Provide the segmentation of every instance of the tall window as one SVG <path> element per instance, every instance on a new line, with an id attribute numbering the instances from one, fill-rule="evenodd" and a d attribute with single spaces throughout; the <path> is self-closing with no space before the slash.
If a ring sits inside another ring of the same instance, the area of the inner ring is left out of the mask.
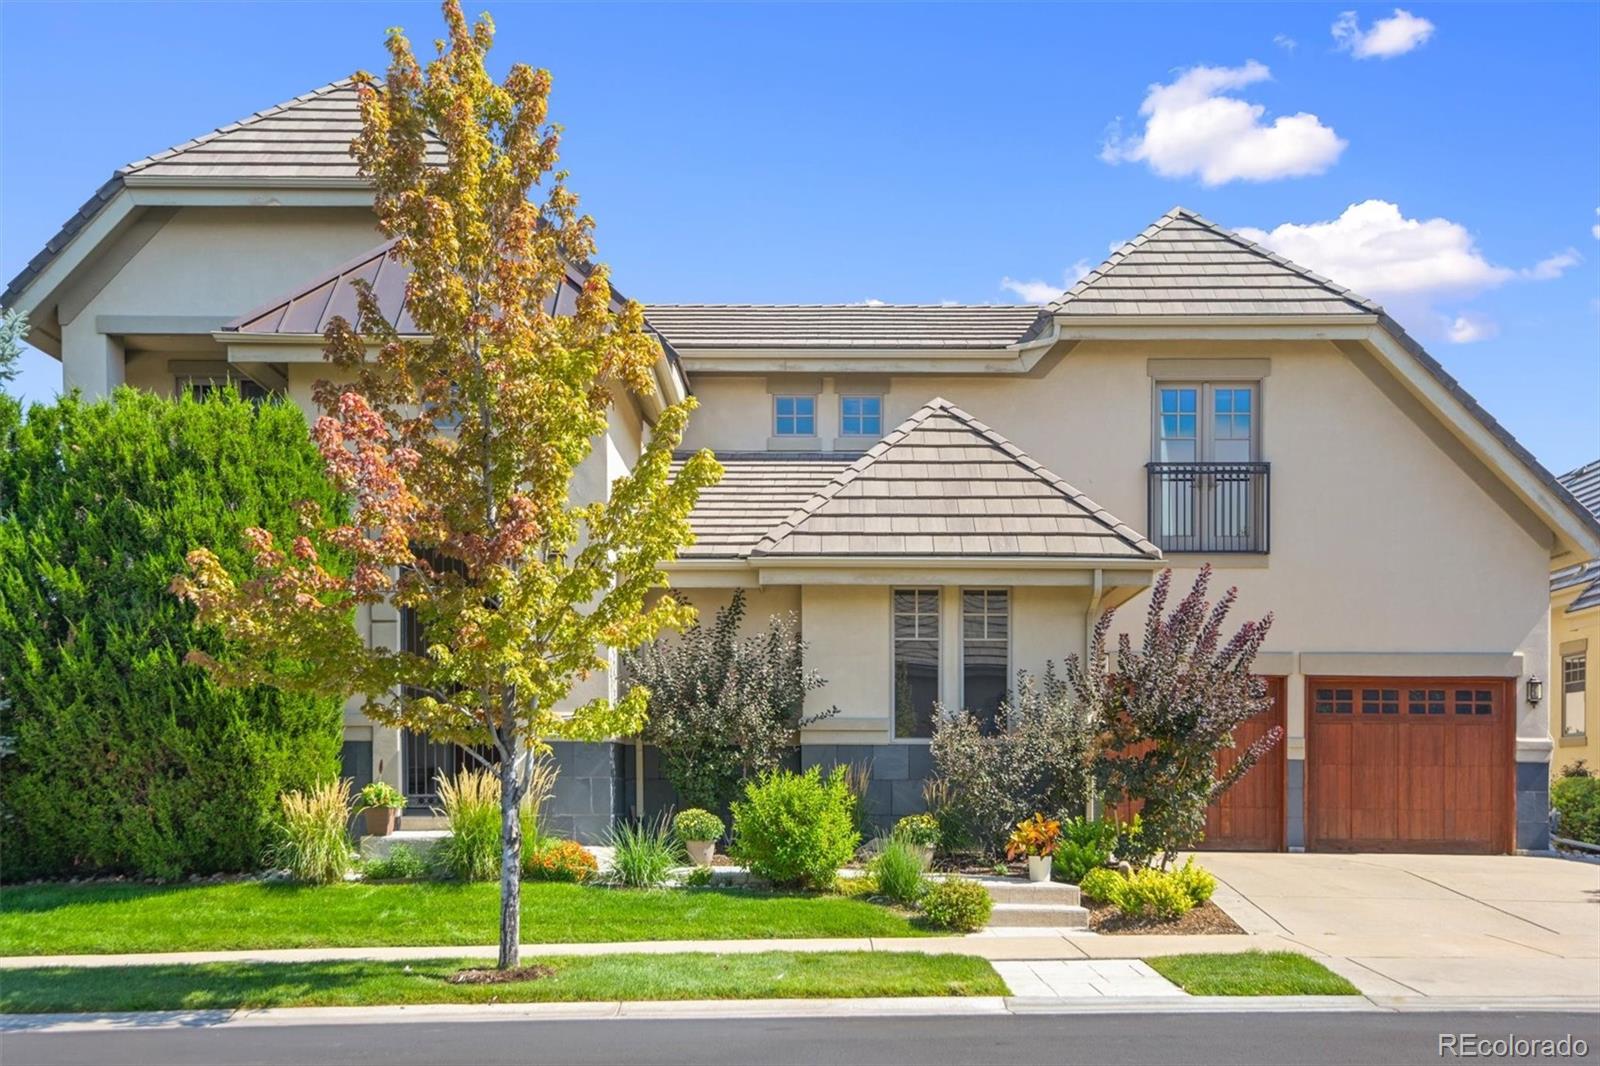
<path id="1" fill-rule="evenodd" d="M 936 589 L 904 589 L 893 591 L 893 648 L 895 735 L 899 737 L 927 738 L 932 735 L 933 709 L 939 698 L 939 610 L 940 592 Z"/>
<path id="2" fill-rule="evenodd" d="M 1256 420 L 1256 385 L 1224 384 L 1162 385 L 1158 391 L 1158 420 L 1156 428 L 1156 461 L 1163 462 L 1249 462 L 1255 459 Z"/>
<path id="3" fill-rule="evenodd" d="M 1258 460 L 1258 386 L 1246 383 L 1161 384 L 1157 390 L 1153 451 L 1155 463 L 1178 464 L 1161 469 L 1154 476 L 1151 488 L 1152 524 L 1164 549 L 1180 551 L 1209 550 L 1235 551 L 1258 550 L 1265 505 L 1264 483 L 1258 471 L 1245 465 Z"/>
<path id="4" fill-rule="evenodd" d="M 991 728 L 1000 705 L 1007 693 L 1009 666 L 1009 595 L 1005 589 L 963 590 L 962 598 L 962 706 Z"/>
<path id="5" fill-rule="evenodd" d="M 1581 736 L 1586 734 L 1585 707 L 1586 685 L 1586 656 L 1585 651 L 1562 656 L 1561 687 L 1562 697 L 1562 736 Z"/>
<path id="6" fill-rule="evenodd" d="M 882 435 L 882 396 L 858 396 L 846 395 L 841 397 L 841 434 L 847 436 L 863 436 L 878 437 Z"/>
<path id="7" fill-rule="evenodd" d="M 816 436 L 816 398 L 812 396 L 774 396 L 774 424 L 776 436 Z"/>

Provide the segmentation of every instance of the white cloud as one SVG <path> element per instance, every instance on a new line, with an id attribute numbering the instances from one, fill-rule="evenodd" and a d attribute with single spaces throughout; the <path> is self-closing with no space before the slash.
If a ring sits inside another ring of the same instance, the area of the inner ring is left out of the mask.
<path id="1" fill-rule="evenodd" d="M 1600 223 L 1597 223 L 1591 227 L 1591 233 L 1596 239 L 1600 239 Z M 1600 208 L 1596 208 L 1596 215 L 1600 215 Z"/>
<path id="2" fill-rule="evenodd" d="M 1573 247 L 1552 255 L 1540 261 L 1532 267 L 1519 271 L 1520 276 L 1533 280 L 1553 280 L 1560 277 L 1568 269 L 1581 263 L 1584 259 Z"/>
<path id="3" fill-rule="evenodd" d="M 1045 304 L 1054 300 L 1088 274 L 1093 267 L 1086 259 L 1079 259 L 1063 272 L 1063 284 L 1058 284 L 1042 280 L 1018 280 L 1008 276 L 1001 278 L 1000 287 L 1018 296 L 1024 303 Z"/>
<path id="4" fill-rule="evenodd" d="M 1472 312 L 1463 312 L 1455 317 L 1447 331 L 1448 340 L 1455 343 L 1469 343 L 1491 338 L 1499 333 L 1498 325 L 1491 318 Z"/>
<path id="5" fill-rule="evenodd" d="M 1274 35 L 1273 43 L 1288 52 L 1293 52 L 1296 48 L 1298 43 L 1294 38 L 1282 33 Z"/>
<path id="6" fill-rule="evenodd" d="M 1366 32 L 1361 29 L 1356 13 L 1352 11 L 1343 12 L 1332 25 L 1331 30 L 1337 49 L 1348 50 L 1356 59 L 1375 58 L 1389 59 L 1409 52 L 1425 43 L 1433 34 L 1435 27 L 1432 22 L 1397 7 L 1392 17 L 1376 20 Z"/>
<path id="7" fill-rule="evenodd" d="M 1304 112 L 1263 121 L 1266 107 L 1225 94 L 1271 78 L 1270 69 L 1253 59 L 1239 68 L 1195 67 L 1181 72 L 1170 84 L 1151 85 L 1139 111 L 1146 121 L 1142 136 L 1125 139 L 1114 122 L 1099 155 L 1107 163 L 1146 162 L 1154 172 L 1169 179 L 1196 176 L 1209 187 L 1236 180 L 1263 181 L 1322 173 L 1337 160 L 1347 143 L 1316 116 Z"/>
<path id="8" fill-rule="evenodd" d="M 886 306 L 886 302 L 880 299 L 872 298 L 853 302 L 849 306 L 879 307 Z"/>

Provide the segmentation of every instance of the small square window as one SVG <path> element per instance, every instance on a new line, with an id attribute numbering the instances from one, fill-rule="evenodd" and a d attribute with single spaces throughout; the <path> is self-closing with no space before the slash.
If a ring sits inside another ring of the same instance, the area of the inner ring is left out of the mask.
<path id="1" fill-rule="evenodd" d="M 816 398 L 812 396 L 775 396 L 774 401 L 774 427 L 776 436 L 800 436 L 807 437 L 816 435 L 816 421 L 815 416 Z"/>
<path id="2" fill-rule="evenodd" d="M 845 436 L 864 436 L 877 437 L 882 435 L 882 398 L 878 396 L 857 396 L 847 395 L 841 397 L 841 434 Z"/>

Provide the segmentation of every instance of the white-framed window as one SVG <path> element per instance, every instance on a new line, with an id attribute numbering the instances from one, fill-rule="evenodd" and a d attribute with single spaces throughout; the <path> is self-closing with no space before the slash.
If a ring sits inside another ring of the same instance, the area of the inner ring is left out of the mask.
<path id="1" fill-rule="evenodd" d="M 992 728 L 998 711 L 1009 690 L 1011 621 L 1009 607 L 1009 591 L 1005 589 L 964 589 L 962 593 L 962 706 L 988 728 Z"/>
<path id="2" fill-rule="evenodd" d="M 774 435 L 781 437 L 807 437 L 816 435 L 816 397 L 812 395 L 776 395 L 774 399 Z"/>
<path id="3" fill-rule="evenodd" d="M 1157 415 L 1155 428 L 1154 459 L 1159 462 L 1251 462 L 1257 454 L 1259 404 L 1257 385 L 1246 382 L 1217 383 L 1162 383 L 1157 386 Z"/>
<path id="4" fill-rule="evenodd" d="M 1586 652 L 1579 652 L 1563 655 L 1561 661 L 1561 710 L 1562 736 L 1586 736 L 1585 700 L 1586 696 Z"/>
<path id="5" fill-rule="evenodd" d="M 877 395 L 842 395 L 840 399 L 841 435 L 852 436 L 882 437 L 882 397 Z"/>
<path id="6" fill-rule="evenodd" d="M 940 698 L 940 590 L 936 588 L 893 589 L 892 598 L 893 687 L 895 737 L 900 738 L 931 738 L 934 709 Z"/>

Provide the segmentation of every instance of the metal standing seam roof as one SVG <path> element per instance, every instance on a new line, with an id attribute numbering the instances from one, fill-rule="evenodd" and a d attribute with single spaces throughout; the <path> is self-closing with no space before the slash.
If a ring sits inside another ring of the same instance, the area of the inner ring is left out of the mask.
<path id="1" fill-rule="evenodd" d="M 1588 587 L 1578 594 L 1565 611 L 1571 613 L 1600 605 L 1600 560 L 1591 560 L 1551 573 L 1551 593 L 1587 583 Z M 1600 459 L 1584 465 L 1561 476 L 1558 480 L 1582 506 L 1595 516 L 1600 517 Z"/>
<path id="2" fill-rule="evenodd" d="M 0 295 L 0 305 L 8 306 L 127 183 L 149 180 L 175 184 L 248 184 L 259 181 L 290 185 L 364 187 L 366 183 L 348 149 L 360 128 L 357 88 L 353 78 L 344 78 L 258 112 L 203 135 L 120 167 L 66 222 Z M 430 135 L 428 158 L 435 163 L 445 161 L 445 146 Z"/>
<path id="3" fill-rule="evenodd" d="M 761 538 L 749 554 L 757 559 L 906 557 L 1160 560 L 1161 552 L 1150 541 L 1048 470 L 988 426 L 939 397 L 926 404 Z"/>
<path id="4" fill-rule="evenodd" d="M 1182 207 L 1175 207 L 1123 246 L 1049 305 L 1051 313 L 1069 315 L 1371 315 L 1382 312 L 1376 304 Z"/>
<path id="5" fill-rule="evenodd" d="M 724 349 L 1002 349 L 1027 335 L 1044 313 L 1033 305 L 891 305 L 871 304 L 795 305 L 667 305 L 651 305 L 651 322 L 681 350 Z"/>

